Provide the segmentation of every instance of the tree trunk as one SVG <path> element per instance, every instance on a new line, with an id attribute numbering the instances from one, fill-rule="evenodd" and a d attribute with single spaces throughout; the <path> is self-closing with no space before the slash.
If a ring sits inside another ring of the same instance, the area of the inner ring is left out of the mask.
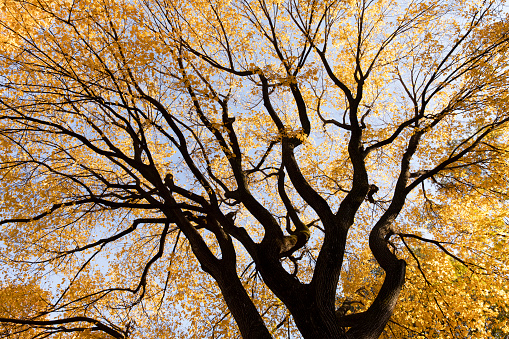
<path id="1" fill-rule="evenodd" d="M 246 291 L 235 272 L 226 272 L 218 277 L 214 276 L 220 288 L 225 301 L 235 320 L 241 333 L 243 339 L 272 339 L 272 336 L 269 332 L 263 320 Z"/>

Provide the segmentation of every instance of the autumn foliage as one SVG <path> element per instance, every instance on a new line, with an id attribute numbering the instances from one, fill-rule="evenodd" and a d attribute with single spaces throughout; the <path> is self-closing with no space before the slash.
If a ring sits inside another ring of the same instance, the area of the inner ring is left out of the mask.
<path id="1" fill-rule="evenodd" d="M 417 0 L 413 1 L 219 0 L 0 0 L 0 278 L 0 338 L 350 338 L 509 338 L 509 223 L 508 208 L 509 147 L 508 10 L 503 1 Z"/>

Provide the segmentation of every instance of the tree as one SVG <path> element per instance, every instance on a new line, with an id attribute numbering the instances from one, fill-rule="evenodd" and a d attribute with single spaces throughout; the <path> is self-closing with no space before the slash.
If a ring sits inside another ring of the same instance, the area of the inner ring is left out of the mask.
<path id="1" fill-rule="evenodd" d="M 148 337 L 341 338 L 411 337 L 504 335 L 507 331 L 507 223 L 508 78 L 507 73 L 508 18 L 502 1 L 425 1 L 205 0 L 174 1 L 3 0 L 1 9 L 0 104 L 2 203 L 1 254 L 6 274 L 23 286 L 29 277 L 53 296 L 27 316 L 23 313 L 0 317 L 0 323 L 32 326 L 35 336 Z M 472 312 L 454 299 L 467 296 Z"/>

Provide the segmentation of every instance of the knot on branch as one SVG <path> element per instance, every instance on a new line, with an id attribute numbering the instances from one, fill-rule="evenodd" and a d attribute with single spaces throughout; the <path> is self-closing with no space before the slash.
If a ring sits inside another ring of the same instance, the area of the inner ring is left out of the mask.
<path id="1" fill-rule="evenodd" d="M 305 228 L 295 230 L 292 235 L 284 237 L 281 246 L 280 257 L 288 257 L 292 255 L 296 251 L 301 248 L 306 244 L 310 237 L 311 232 L 308 227 L 303 227 Z"/>
<path id="2" fill-rule="evenodd" d="M 231 117 L 227 116 L 223 119 L 223 125 L 226 127 L 231 127 L 235 121 L 236 120 L 235 117 Z"/>
<path id="3" fill-rule="evenodd" d="M 375 203 L 375 201 L 373 197 L 373 195 L 379 191 L 379 189 L 376 185 L 372 184 L 371 184 L 368 191 L 367 196 L 368 201 L 373 204 Z"/>
<path id="4" fill-rule="evenodd" d="M 171 173 L 167 173 L 164 179 L 164 183 L 168 188 L 172 189 L 172 188 L 174 185 L 174 177 Z"/>

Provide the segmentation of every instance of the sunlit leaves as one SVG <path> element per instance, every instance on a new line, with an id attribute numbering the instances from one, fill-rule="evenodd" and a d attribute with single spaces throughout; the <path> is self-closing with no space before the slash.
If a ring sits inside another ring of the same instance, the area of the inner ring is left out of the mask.
<path id="1" fill-rule="evenodd" d="M 383 335 L 389 338 L 502 337 L 507 334 L 507 205 L 508 143 L 507 18 L 503 3 L 455 1 L 199 1 L 23 1 L 5 0 L 0 5 L 0 217 L 0 259 L 7 276 L 22 279 L 19 283 L 10 281 L 0 298 L 12 300 L 1 316 L 36 319 L 90 317 L 108 326 L 111 335 L 150 338 L 235 338 L 241 333 L 221 294 L 221 273 L 228 271 L 248 295 L 273 338 L 301 336 L 272 274 L 281 274 L 309 288 L 323 242 L 344 233 L 345 253 L 339 245 L 333 250 L 345 256 L 333 304 L 341 316 L 368 310 L 386 277 L 370 246 L 370 235 L 385 213 L 393 211 L 383 239 L 386 249 L 407 262 L 407 280 L 394 315 Z M 102 338 L 104 328 L 79 320 L 79 329 L 64 328 L 82 338 Z M 272 245 L 276 273 L 263 270 L 262 240 Z M 296 248 L 285 248 L 303 232 L 307 240 Z M 224 259 L 221 269 L 213 272 L 211 262 Z"/>

